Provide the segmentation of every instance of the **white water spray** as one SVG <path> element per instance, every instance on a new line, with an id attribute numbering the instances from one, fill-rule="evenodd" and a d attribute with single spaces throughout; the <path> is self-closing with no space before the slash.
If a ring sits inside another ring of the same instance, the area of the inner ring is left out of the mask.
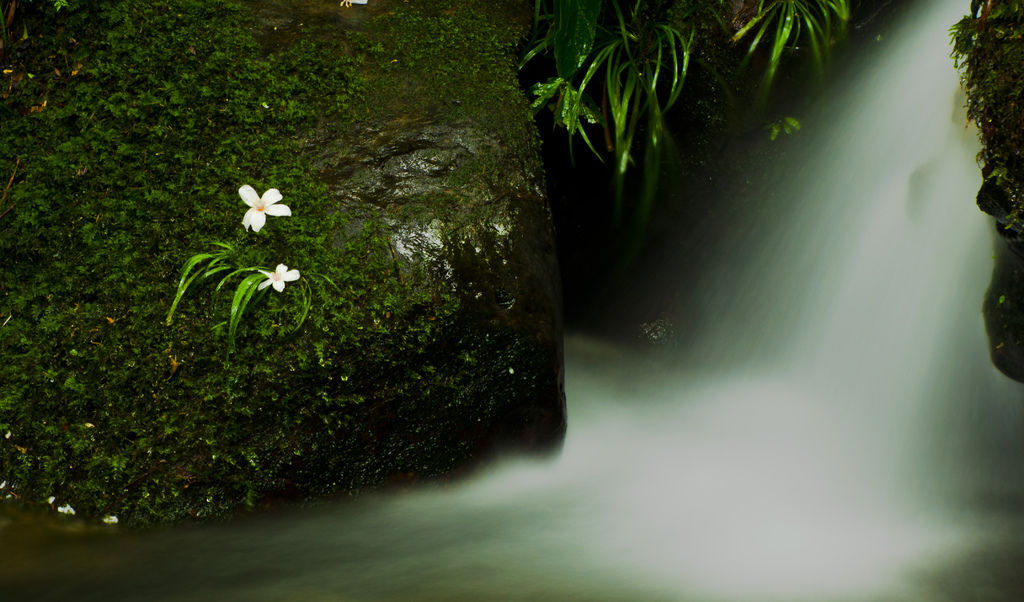
<path id="1" fill-rule="evenodd" d="M 570 432 L 565 452 L 547 483 L 593 493 L 585 549 L 683 595 L 732 600 L 922 599 L 914 576 L 963 549 L 967 529 L 948 514 L 948 466 L 932 452 L 937 423 L 948 417 L 939 396 L 960 377 L 938 368 L 948 345 L 970 345 L 972 367 L 987 362 L 978 306 L 990 268 L 987 223 L 971 202 L 981 180 L 973 158 L 979 147 L 959 108 L 957 75 L 950 64 L 947 29 L 962 13 L 962 2 L 930 2 L 896 34 L 883 62 L 863 73 L 825 107 L 817 134 L 805 136 L 803 149 L 774 168 L 785 177 L 769 183 L 792 213 L 776 215 L 762 211 L 735 218 L 737 228 L 760 233 L 733 247 L 718 269 L 733 278 L 707 294 L 715 321 L 704 329 L 700 344 L 715 361 L 716 374 L 689 374 L 686 364 L 655 382 L 636 384 L 646 371 L 635 366 L 624 374 L 634 391 L 612 390 L 570 370 L 568 390 L 573 399 L 589 396 L 609 398 L 596 420 Z M 966 342 L 949 336 L 964 321 L 976 326 Z M 756 329 L 749 329 L 752 305 L 759 317 Z M 963 303 L 963 290 L 973 291 L 974 303 Z M 1001 382 L 993 368 L 979 369 Z"/>

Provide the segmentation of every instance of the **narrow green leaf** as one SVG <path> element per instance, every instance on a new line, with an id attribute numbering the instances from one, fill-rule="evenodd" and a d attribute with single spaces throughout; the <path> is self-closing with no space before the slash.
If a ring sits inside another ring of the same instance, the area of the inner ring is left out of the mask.
<path id="1" fill-rule="evenodd" d="M 215 289 L 215 292 L 218 292 L 229 279 L 235 275 L 240 273 L 247 272 L 251 272 L 263 270 L 264 271 L 272 271 L 257 267 L 251 266 L 237 269 L 231 272 L 222 278 L 219 282 Z M 263 276 L 262 272 L 260 275 Z"/>
<path id="2" fill-rule="evenodd" d="M 307 281 L 304 279 L 301 283 L 300 290 L 302 294 L 302 313 L 297 323 L 291 332 L 297 332 L 304 322 L 310 310 L 312 303 L 312 295 L 310 287 Z"/>
<path id="3" fill-rule="evenodd" d="M 234 342 L 239 322 L 253 294 L 256 292 L 259 282 L 266 277 L 262 274 L 257 273 L 248 276 L 240 282 L 232 300 L 229 322 L 229 337 L 228 352 L 229 354 L 235 351 L 235 346 Z"/>
<path id="4" fill-rule="evenodd" d="M 166 326 L 171 325 L 174 312 L 185 292 L 192 282 L 200 276 L 203 273 L 198 271 L 188 279 L 180 284 L 165 321 Z"/>
<path id="5" fill-rule="evenodd" d="M 178 284 L 175 297 L 170 308 L 164 323 L 169 326 L 172 322 L 175 310 L 187 289 L 195 280 L 204 273 L 201 271 L 197 271 L 190 276 L 190 272 L 202 262 L 212 258 L 216 261 L 218 258 L 216 253 L 202 253 L 193 256 L 187 260 L 183 267 L 181 277 Z"/>
<path id="6" fill-rule="evenodd" d="M 187 279 L 189 273 L 196 265 L 205 260 L 215 258 L 217 254 L 211 253 L 201 253 L 194 256 L 187 260 L 183 267 L 178 287 L 180 289 Z"/>

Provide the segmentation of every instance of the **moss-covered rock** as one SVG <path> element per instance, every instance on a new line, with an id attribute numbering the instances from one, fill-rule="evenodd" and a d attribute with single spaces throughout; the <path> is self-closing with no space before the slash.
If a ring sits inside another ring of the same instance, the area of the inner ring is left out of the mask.
<path id="1" fill-rule="evenodd" d="M 138 525 L 224 515 L 239 508 L 448 474 L 502 444 L 551 445 L 564 431 L 558 286 L 549 219 L 539 184 L 536 143 L 512 68 L 514 48 L 529 19 L 529 4 L 414 0 L 343 9 L 334 2 L 209 3 L 199 0 L 81 2 L 73 12 L 31 9 L 21 15 L 29 35 L 7 58 L 0 122 L 0 171 L 14 174 L 0 217 L 0 481 L 7 499 L 26 505 L 71 505 L 82 518 L 118 515 L 122 523 Z M 309 285 L 257 293 L 240 322 L 235 354 L 226 353 L 235 276 L 218 294 L 214 277 L 196 282 L 186 292 L 169 327 L 165 322 L 183 262 L 218 242 L 231 244 L 230 265 L 298 268 Z M 239 185 L 280 189 L 293 216 L 271 218 L 259 233 L 243 230 Z"/>
<path id="2" fill-rule="evenodd" d="M 986 294 L 983 307 L 987 334 L 990 342 L 990 353 L 993 364 L 1006 375 L 1017 380 L 1024 381 L 1024 307 L 1021 306 L 1024 301 L 1024 247 L 1021 240 L 1011 241 L 1003 241 L 998 245 L 995 266 L 990 286 Z"/>
<path id="3" fill-rule="evenodd" d="M 1021 269 L 1021 236 L 1024 231 L 1024 163 L 1020 158 L 1024 147 L 1024 106 L 1020 96 L 1024 86 L 1024 7 L 1018 2 L 984 2 L 972 0 L 970 13 L 953 27 L 954 57 L 962 73 L 962 83 L 967 95 L 968 116 L 979 128 L 983 145 L 980 157 L 984 180 L 976 199 L 980 209 L 996 219 L 1001 236 L 992 281 L 984 302 L 983 310 L 993 364 L 1007 375 L 1018 380 L 1024 380 L 1024 305 L 1020 302 L 1024 293 L 1024 273 Z"/>
<path id="4" fill-rule="evenodd" d="M 1020 159 L 1024 146 L 1024 106 L 1019 95 L 1024 88 L 1024 7 L 1018 2 L 983 2 L 972 0 L 970 15 L 964 17 L 953 29 L 954 57 L 962 73 L 962 82 L 967 95 L 968 117 L 979 126 L 983 145 L 981 157 L 984 183 L 977 197 L 981 209 L 997 218 L 1001 225 L 1016 232 L 1024 232 L 1024 162 Z"/>

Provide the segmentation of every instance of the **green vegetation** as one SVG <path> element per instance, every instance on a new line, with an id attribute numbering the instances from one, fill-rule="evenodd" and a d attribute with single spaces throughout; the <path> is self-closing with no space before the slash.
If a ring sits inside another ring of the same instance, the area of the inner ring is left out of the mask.
<path id="1" fill-rule="evenodd" d="M 652 3 L 637 2 L 625 12 L 617 0 L 611 0 L 607 5 L 614 17 L 608 25 L 598 22 L 601 0 L 569 0 L 544 7 L 542 0 L 537 0 L 538 23 L 547 25 L 548 31 L 525 55 L 524 62 L 552 48 L 557 70 L 556 75 L 530 88 L 535 97 L 533 107 L 536 111 L 551 104 L 556 124 L 566 128 L 570 136 L 578 135 L 597 156 L 601 157 L 586 133 L 583 122 L 603 125 L 607 149 L 614 154 L 614 170 L 616 219 L 621 212 L 625 174 L 630 163 L 634 137 L 641 126 L 646 126 L 646 157 L 652 157 L 657 152 L 663 130 L 663 114 L 678 100 L 689 63 L 693 31 L 686 34 L 665 22 L 670 3 L 664 1 Z M 600 105 L 586 90 L 592 84 L 601 88 Z"/>
<path id="2" fill-rule="evenodd" d="M 769 132 L 770 139 L 774 141 L 781 132 L 787 135 L 792 134 L 800 130 L 802 126 L 798 120 L 791 116 L 786 116 L 770 123 L 765 127 Z"/>
<path id="3" fill-rule="evenodd" d="M 738 5 L 724 0 L 657 0 L 653 2 L 620 0 L 535 0 L 535 38 L 525 53 L 520 67 L 546 55 L 553 63 L 554 73 L 531 87 L 534 110 L 552 109 L 555 125 L 565 128 L 570 137 L 578 136 L 593 153 L 603 160 L 604 152 L 610 153 L 615 194 L 613 222 L 623 219 L 623 188 L 639 134 L 643 142 L 643 182 L 631 221 L 634 229 L 642 228 L 649 213 L 661 163 L 664 116 L 680 97 L 691 61 L 708 47 L 749 41 L 743 60 L 724 72 L 710 61 L 697 59 L 726 87 L 734 87 L 736 76 L 753 56 L 769 46 L 759 93 L 763 102 L 777 73 L 785 51 L 806 45 L 819 68 L 823 67 L 835 39 L 843 34 L 850 13 L 848 0 L 748 0 Z M 781 131 L 789 133 L 800 129 L 794 121 L 783 120 L 768 126 L 773 138 Z M 603 128 L 604 148 L 595 145 L 587 128 L 595 126 Z"/>
<path id="4" fill-rule="evenodd" d="M 16 11 L 20 0 L 10 0 L 6 1 L 0 0 L 0 58 L 4 57 L 11 46 L 11 39 L 8 31 L 14 20 Z M 58 11 L 69 6 L 68 0 L 49 0 L 52 4 L 54 9 Z M 26 0 L 30 2 L 33 0 Z"/>
<path id="5" fill-rule="evenodd" d="M 378 118 L 422 119 L 428 116 L 444 122 L 474 122 L 496 128 L 501 142 L 515 154 L 535 156 L 539 146 L 538 134 L 531 128 L 529 109 L 514 77 L 516 51 L 529 27 L 521 3 L 486 0 L 461 0 L 455 5 L 449 0 L 415 0 L 396 5 L 375 19 L 370 32 L 353 36 L 353 45 L 367 54 L 367 71 L 372 73 L 371 83 L 376 94 L 368 108 Z M 487 164 L 466 164 L 463 179 L 486 182 L 504 178 L 498 166 Z M 411 74 L 430 73 L 429 84 Z M 495 124 L 495 114 L 509 116 Z"/>
<path id="6" fill-rule="evenodd" d="M 1024 7 L 1018 2 L 984 2 L 973 0 L 970 15 L 966 16 L 951 29 L 954 47 L 953 56 L 962 76 L 962 84 L 967 96 L 967 117 L 979 127 L 983 143 L 980 159 L 985 180 L 978 201 L 982 208 L 996 216 L 1002 225 L 1021 232 L 1024 213 L 1024 109 L 1020 102 L 1020 94 L 1024 86 Z"/>
<path id="7" fill-rule="evenodd" d="M 217 293 L 235 275 L 245 275 L 237 286 L 231 302 L 228 324 L 228 354 L 235 352 L 235 340 L 238 328 L 246 308 L 257 291 L 264 289 L 273 281 L 275 272 L 281 285 L 279 292 L 283 292 L 284 285 L 282 276 L 292 272 L 295 276 L 287 280 L 295 280 L 299 278 L 298 270 L 283 271 L 288 268 L 282 264 L 275 270 L 265 266 L 236 267 L 229 262 L 236 249 L 227 243 L 212 243 L 220 248 L 212 252 L 197 254 L 188 259 L 183 267 L 176 294 L 165 322 L 169 327 L 172 323 L 174 312 L 190 285 L 195 282 L 225 272 L 229 273 L 221 278 L 213 292 Z M 311 274 L 306 271 L 306 277 L 296 286 L 300 287 L 301 298 L 293 331 L 297 331 L 305 321 L 311 308 L 312 291 L 309 282 Z M 322 276 L 316 276 L 322 280 L 333 285 L 329 278 Z M 285 320 L 277 319 L 280 324 Z"/>
<path id="8" fill-rule="evenodd" d="M 747 55 L 748 59 L 756 52 L 764 41 L 771 46 L 763 79 L 763 93 L 767 94 L 774 79 L 786 49 L 796 49 L 800 45 L 808 45 L 811 50 L 811 55 L 821 71 L 828 58 L 833 41 L 836 37 L 844 34 L 850 11 L 848 0 L 757 0 L 755 13 L 732 37 L 733 42 L 750 39 Z"/>
<path id="9" fill-rule="evenodd" d="M 168 0 L 113 0 L 78 4 L 72 12 L 22 4 L 17 27 L 29 32 L 4 59 L 0 111 L 0 171 L 13 175 L 0 210 L 0 469 L 1 493 L 28 505 L 71 505 L 79 517 L 119 516 L 121 524 L 140 525 L 222 515 L 235 509 L 374 485 L 400 474 L 412 479 L 444 473 L 464 463 L 495 413 L 538 394 L 531 376 L 547 369 L 536 345 L 506 330 L 476 331 L 447 287 L 431 286 L 423 273 L 399 266 L 382 224 L 340 210 L 315 162 L 325 118 L 336 128 L 381 114 L 398 88 L 388 88 L 419 61 L 436 67 L 437 88 L 406 91 L 427 106 L 471 117 L 515 86 L 510 69 L 477 95 L 469 81 L 514 60 L 500 54 L 515 37 L 480 15 L 442 14 L 441 3 L 424 1 L 383 16 L 372 33 L 357 35 L 312 26 L 300 34 L 269 31 L 242 1 Z M 209 260 L 190 265 L 204 275 L 181 285 L 182 263 L 216 242 L 233 267 L 286 265 L 329 277 L 337 288 L 293 286 L 260 300 L 260 311 L 246 311 L 243 328 L 214 328 L 228 316 L 241 316 L 240 297 L 217 293 Z M 245 206 L 235 192 L 246 183 L 281 189 L 295 217 L 277 220 L 256 236 L 239 226 Z M 466 66 L 458 52 L 472 43 L 480 63 Z M 236 336 L 241 344 L 226 360 L 223 352 Z"/>

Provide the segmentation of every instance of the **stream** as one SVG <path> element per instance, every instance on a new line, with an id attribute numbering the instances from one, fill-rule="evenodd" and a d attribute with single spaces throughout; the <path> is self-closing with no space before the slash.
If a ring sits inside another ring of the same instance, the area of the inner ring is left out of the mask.
<path id="1" fill-rule="evenodd" d="M 980 309 L 992 267 L 993 227 L 972 202 L 980 183 L 976 132 L 967 128 L 948 43 L 948 29 L 968 8 L 966 0 L 922 0 L 900 15 L 901 21 L 802 117 L 802 132 L 764 143 L 780 150 L 768 168 L 747 175 L 749 196 L 720 199 L 721 212 L 679 228 L 682 235 L 664 240 L 640 281 L 622 292 L 617 303 L 662 303 L 665 321 L 678 325 L 677 344 L 628 347 L 591 334 L 569 334 L 565 349 L 569 429 L 562 453 L 550 459 L 507 458 L 463 483 L 369 496 L 212 524 L 138 533 L 107 530 L 53 531 L 0 522 L 0 601 L 175 601 L 640 600 L 759 602 L 1020 600 L 1024 590 L 1024 386 L 1002 376 L 990 365 Z"/>

